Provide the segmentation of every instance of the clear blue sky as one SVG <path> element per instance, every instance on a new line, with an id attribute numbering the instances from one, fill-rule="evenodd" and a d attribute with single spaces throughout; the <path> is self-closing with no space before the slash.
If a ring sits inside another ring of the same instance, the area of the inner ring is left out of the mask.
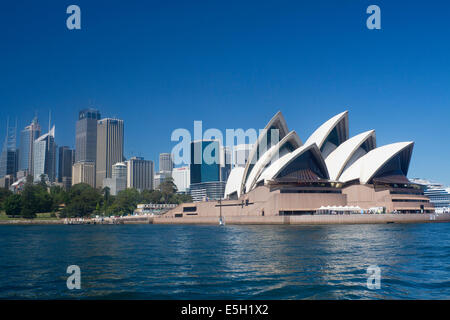
<path id="1" fill-rule="evenodd" d="M 369 129 L 376 129 L 378 145 L 401 141 L 416 141 L 409 176 L 428 178 L 450 184 L 449 160 L 450 78 L 450 6 L 443 1 L 281 1 L 140 1 L 81 1 L 36 1 L 4 0 L 0 7 L 0 137 L 3 141 L 6 117 L 18 118 L 18 128 L 22 128 L 30 122 L 36 110 L 45 129 L 48 122 L 48 109 L 52 110 L 58 145 L 75 146 L 75 123 L 78 111 L 93 104 L 105 116 L 115 116 L 125 120 L 125 156 L 140 155 L 156 161 L 160 152 L 169 152 L 175 144 L 170 141 L 171 132 L 176 128 L 193 129 L 193 120 L 203 120 L 203 128 L 262 128 L 278 109 L 284 113 L 290 129 L 295 129 L 304 142 L 315 128 L 330 117 L 344 110 L 349 110 L 351 136 Z M 82 30 L 70 31 L 66 28 L 66 7 L 71 4 L 80 5 L 82 14 Z M 372 3 L 381 7 L 381 30 L 367 30 L 365 10 Z"/>

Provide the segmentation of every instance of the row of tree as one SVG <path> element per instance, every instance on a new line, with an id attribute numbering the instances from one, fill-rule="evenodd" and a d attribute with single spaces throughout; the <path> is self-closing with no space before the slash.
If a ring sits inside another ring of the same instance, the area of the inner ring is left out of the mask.
<path id="1" fill-rule="evenodd" d="M 28 218 L 35 218 L 37 213 L 53 212 L 61 217 L 86 217 L 92 215 L 118 215 L 131 214 L 136 208 L 138 203 L 171 204 L 178 204 L 192 201 L 190 195 L 177 194 L 177 189 L 172 179 L 169 178 L 160 185 L 159 190 L 145 190 L 141 192 L 135 189 L 126 189 L 120 192 L 115 196 L 111 195 L 108 187 L 103 188 L 102 190 L 93 188 L 89 185 L 83 183 L 72 186 L 70 190 L 66 192 L 63 188 L 56 186 L 48 188 L 43 180 L 38 184 L 33 184 L 30 179 L 25 185 L 23 191 L 19 194 L 12 194 L 8 189 L 0 189 L 0 204 L 1 208 L 9 216 Z"/>

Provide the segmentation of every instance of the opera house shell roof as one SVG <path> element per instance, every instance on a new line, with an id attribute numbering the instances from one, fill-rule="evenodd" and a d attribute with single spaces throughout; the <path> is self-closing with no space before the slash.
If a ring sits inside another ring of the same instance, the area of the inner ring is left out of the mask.
<path id="1" fill-rule="evenodd" d="M 304 144 L 295 131 L 289 131 L 284 116 L 279 112 L 270 120 L 258 138 L 250 153 L 245 167 L 239 167 L 233 168 L 227 181 L 225 193 L 225 197 L 240 196 L 251 191 L 262 184 L 266 185 L 275 181 L 281 183 L 305 183 L 311 185 L 315 183 L 331 183 L 344 185 L 355 183 L 362 184 L 385 183 L 408 183 L 407 175 L 414 142 L 400 142 L 377 147 L 375 131 L 371 130 L 349 137 L 349 131 L 348 110 L 331 118 L 316 129 Z M 274 128 L 278 135 L 272 133 Z"/>

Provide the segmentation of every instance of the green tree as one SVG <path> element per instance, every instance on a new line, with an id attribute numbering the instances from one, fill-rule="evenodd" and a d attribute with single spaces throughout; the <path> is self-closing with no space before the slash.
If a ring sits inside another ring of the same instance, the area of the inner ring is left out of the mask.
<path id="1" fill-rule="evenodd" d="M 9 190 L 5 188 L 0 188 L 0 210 L 3 209 L 4 209 L 4 203 L 7 198 L 12 195 L 12 192 Z"/>
<path id="2" fill-rule="evenodd" d="M 31 184 L 26 183 L 25 186 L 21 196 L 22 205 L 21 214 L 23 218 L 31 219 L 36 217 L 36 213 L 38 212 L 38 203 L 35 188 L 36 187 Z"/>
<path id="3" fill-rule="evenodd" d="M 140 202 L 143 203 L 160 203 L 162 196 L 161 192 L 158 190 L 148 190 L 146 189 L 141 192 L 141 197 Z"/>
<path id="4" fill-rule="evenodd" d="M 89 184 L 81 183 L 76 185 L 72 186 L 68 194 L 68 200 L 65 208 L 62 213 L 62 216 L 69 217 L 83 217 L 91 215 L 96 210 L 97 204 L 102 200 L 102 196 L 99 190 L 92 188 Z"/>
<path id="5" fill-rule="evenodd" d="M 178 204 L 184 203 L 188 203 L 192 202 L 192 197 L 188 194 L 175 194 L 171 203 Z"/>
<path id="6" fill-rule="evenodd" d="M 4 205 L 5 213 L 9 216 L 19 216 L 22 210 L 22 200 L 20 195 L 16 194 L 12 194 L 5 200 Z"/>
<path id="7" fill-rule="evenodd" d="M 53 201 L 52 197 L 47 190 L 47 189 L 46 185 L 45 187 L 39 184 L 34 186 L 34 191 L 36 195 L 37 203 L 37 213 L 51 212 L 53 209 Z"/>
<path id="8" fill-rule="evenodd" d="M 110 192 L 110 188 L 106 186 L 102 189 L 103 201 L 102 212 L 106 212 L 109 206 L 111 206 L 114 201 L 114 197 L 112 196 Z"/>
<path id="9" fill-rule="evenodd" d="M 40 176 L 40 180 L 39 185 L 43 187 L 47 188 L 46 177 L 46 175 L 45 174 L 41 174 Z"/>
<path id="10" fill-rule="evenodd" d="M 33 184 L 33 180 L 34 180 L 32 175 L 27 175 L 26 180 L 26 184 Z"/>
<path id="11" fill-rule="evenodd" d="M 121 191 L 117 194 L 113 203 L 107 210 L 108 214 L 113 215 L 118 215 L 131 214 L 137 208 L 137 204 L 140 202 L 141 198 L 139 191 L 133 188 L 129 188 Z"/>
<path id="12" fill-rule="evenodd" d="M 52 211 L 57 210 L 60 205 L 67 202 L 68 200 L 68 195 L 66 191 L 60 186 L 52 186 L 50 189 L 50 194 L 52 201 Z"/>
<path id="13" fill-rule="evenodd" d="M 164 203 L 168 203 L 169 200 L 171 196 L 172 196 L 177 192 L 177 188 L 175 184 L 174 183 L 173 178 L 169 177 L 170 178 L 166 178 L 160 185 L 159 188 L 161 192 Z"/>

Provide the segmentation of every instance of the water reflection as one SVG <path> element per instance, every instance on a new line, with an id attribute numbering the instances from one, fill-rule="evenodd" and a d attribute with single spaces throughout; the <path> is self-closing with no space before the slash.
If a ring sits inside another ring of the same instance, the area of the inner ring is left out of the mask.
<path id="1" fill-rule="evenodd" d="M 282 226 L 169 226 L 147 225 L 103 226 L 16 226 L 0 227 L 0 235 L 4 243 L 0 248 L 0 298 L 71 298 L 164 299 L 351 299 L 378 298 L 449 298 L 450 224 L 391 224 L 387 225 Z M 80 265 L 82 272 L 82 290 L 77 292 L 68 291 L 65 285 L 66 277 L 65 270 L 70 263 Z M 382 289 L 374 291 L 366 289 L 366 268 L 371 265 L 378 265 L 382 271 Z"/>

